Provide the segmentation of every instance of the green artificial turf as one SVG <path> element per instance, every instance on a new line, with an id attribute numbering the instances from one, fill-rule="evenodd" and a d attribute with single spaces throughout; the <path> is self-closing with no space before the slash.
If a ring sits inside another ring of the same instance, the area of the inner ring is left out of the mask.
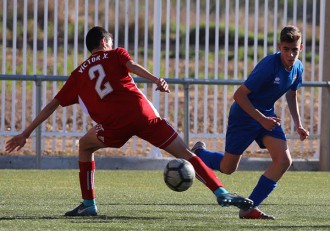
<path id="1" fill-rule="evenodd" d="M 238 210 L 234 207 L 220 207 L 212 193 L 202 184 L 196 180 L 190 189 L 181 193 L 172 191 L 163 183 L 162 171 L 97 171 L 95 177 L 98 212 L 98 217 L 73 217 L 69 218 L 62 216 L 65 212 L 74 208 L 81 202 L 80 188 L 78 178 L 78 170 L 0 170 L 0 230 L 134 230 L 230 230 L 330 230 L 330 195 L 329 172 L 290 172 L 286 173 L 271 196 L 259 207 L 265 212 L 276 217 L 276 220 L 243 220 L 238 218 Z M 228 190 L 248 197 L 259 178 L 261 172 L 245 171 L 239 171 L 230 176 L 218 174 Z"/>

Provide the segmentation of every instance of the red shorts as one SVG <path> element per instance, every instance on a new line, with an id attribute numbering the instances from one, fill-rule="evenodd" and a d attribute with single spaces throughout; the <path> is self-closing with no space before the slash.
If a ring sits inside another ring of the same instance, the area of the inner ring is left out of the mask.
<path id="1" fill-rule="evenodd" d="M 104 127 L 100 124 L 96 125 L 97 137 L 105 144 L 109 147 L 115 148 L 119 148 L 123 146 L 131 137 L 135 135 L 147 141 L 153 145 L 159 148 L 163 149 L 167 147 L 178 135 L 178 134 L 170 124 L 164 119 L 159 118 L 155 118 L 145 122 L 144 124 L 139 124 L 138 128 L 132 125 L 124 127 L 120 129 L 113 129 Z"/>

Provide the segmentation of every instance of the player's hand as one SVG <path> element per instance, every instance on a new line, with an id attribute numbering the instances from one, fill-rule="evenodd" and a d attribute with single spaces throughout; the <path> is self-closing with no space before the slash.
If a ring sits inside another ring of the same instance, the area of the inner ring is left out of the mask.
<path id="1" fill-rule="evenodd" d="M 156 90 L 158 90 L 162 92 L 165 92 L 170 93 L 169 87 L 167 83 L 163 78 L 159 78 L 157 82 L 156 81 L 157 86 Z"/>
<path id="2" fill-rule="evenodd" d="M 16 149 L 18 151 L 25 145 L 27 137 L 26 137 L 22 134 L 20 134 L 15 136 L 6 142 L 6 145 L 5 150 L 9 152 L 9 153 Z"/>
<path id="3" fill-rule="evenodd" d="M 299 133 L 300 139 L 301 141 L 305 140 L 309 135 L 309 133 L 306 129 L 302 127 L 298 127 L 297 130 L 298 135 Z"/>
<path id="4" fill-rule="evenodd" d="M 281 125 L 281 119 L 277 117 L 265 117 L 265 118 L 262 123 L 261 123 L 263 127 L 267 130 L 271 131 L 276 127 Z"/>

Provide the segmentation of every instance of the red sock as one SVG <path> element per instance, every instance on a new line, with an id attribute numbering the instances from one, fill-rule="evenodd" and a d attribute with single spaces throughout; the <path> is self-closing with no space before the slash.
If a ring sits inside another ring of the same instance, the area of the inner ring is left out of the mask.
<path id="1" fill-rule="evenodd" d="M 89 162 L 80 162 L 79 160 L 79 167 L 80 171 L 79 174 L 80 184 L 82 196 L 83 199 L 95 199 L 94 182 L 94 175 L 96 167 L 95 166 L 95 161 Z"/>
<path id="2" fill-rule="evenodd" d="M 217 176 L 211 169 L 207 167 L 204 163 L 198 156 L 194 156 L 188 160 L 193 166 L 195 170 L 196 174 L 196 178 L 206 185 L 209 189 L 213 192 L 220 187 L 224 187 L 223 185 Z"/>

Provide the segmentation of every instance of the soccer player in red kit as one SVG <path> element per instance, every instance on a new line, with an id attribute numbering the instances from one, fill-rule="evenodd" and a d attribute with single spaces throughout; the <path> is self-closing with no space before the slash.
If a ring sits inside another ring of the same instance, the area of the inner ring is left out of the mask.
<path id="1" fill-rule="evenodd" d="M 253 206 L 253 202 L 236 194 L 229 193 L 214 173 L 193 153 L 189 149 L 178 134 L 166 120 L 160 117 L 157 111 L 137 87 L 129 73 L 133 73 L 141 77 L 148 79 L 157 85 L 156 90 L 163 92 L 170 92 L 166 81 L 153 75 L 143 67 L 134 62 L 126 50 L 122 48 L 113 49 L 112 35 L 101 27 L 94 27 L 86 34 L 86 46 L 92 55 L 75 69 L 53 100 L 49 103 L 45 107 L 29 126 L 20 134 L 9 140 L 6 145 L 6 150 L 10 152 L 23 147 L 33 130 L 51 115 L 60 105 L 63 107 L 79 103 L 97 124 L 86 133 L 79 141 L 79 177 L 83 202 L 79 206 L 64 215 L 69 216 L 82 216 L 97 215 L 97 208 L 95 199 L 94 180 L 95 165 L 94 152 L 99 149 L 108 147 L 119 148 L 125 144 L 131 137 L 135 135 L 164 150 L 176 157 L 186 159 L 193 165 L 196 172 L 196 177 L 208 187 L 215 195 L 219 204 L 224 207 L 232 205 L 242 209 L 248 209 Z"/>

